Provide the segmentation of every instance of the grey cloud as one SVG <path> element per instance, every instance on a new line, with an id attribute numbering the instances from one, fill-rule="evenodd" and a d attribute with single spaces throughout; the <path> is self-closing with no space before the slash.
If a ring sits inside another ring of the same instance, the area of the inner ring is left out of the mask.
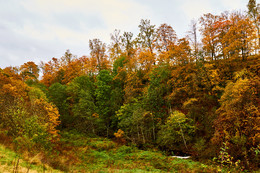
<path id="1" fill-rule="evenodd" d="M 56 23 L 57 24 L 64 27 L 69 28 L 76 31 L 83 32 L 87 32 L 86 29 L 91 30 L 91 29 L 100 28 L 106 28 L 106 24 L 98 14 L 92 14 L 88 15 L 78 12 L 67 12 L 65 13 L 61 13 L 55 14 L 53 15 L 54 19 L 53 19 Z"/>
<path id="2" fill-rule="evenodd" d="M 135 9 L 126 10 L 127 16 L 129 20 L 125 20 L 123 16 L 119 16 L 122 12 L 116 12 L 119 1 L 112 1 L 118 4 L 111 4 L 111 7 L 117 6 L 111 10 L 106 7 L 101 5 L 94 8 L 87 6 L 86 9 L 91 11 L 84 11 L 85 7 L 77 8 L 79 4 L 73 4 L 75 8 L 66 7 L 55 11 L 57 4 L 47 12 L 36 10 L 41 10 L 41 5 L 36 8 L 31 4 L 37 4 L 35 0 L 0 0 L 0 67 L 3 68 L 10 65 L 17 66 L 29 61 L 34 61 L 38 63 L 41 61 L 48 61 L 53 57 L 60 58 L 68 48 L 72 53 L 81 56 L 88 53 L 88 39 L 93 39 L 90 37 L 97 37 L 102 40 L 112 32 L 111 26 L 115 29 L 123 29 L 117 25 L 125 26 L 126 31 L 137 32 L 139 22 L 137 18 L 141 17 L 150 19 L 152 24 L 156 24 L 158 26 L 163 23 L 170 24 L 180 37 L 184 35 L 188 28 L 190 20 L 185 13 L 185 6 L 183 7 L 184 2 L 189 3 L 189 0 L 132 0 L 120 1 L 121 5 L 134 3 L 134 7 L 140 7 L 136 12 Z M 225 0 L 213 0 L 209 2 L 213 8 L 223 8 Z M 149 13 L 142 13 L 142 10 L 149 10 Z M 114 20 L 116 16 L 123 21 Z M 29 27 L 30 31 L 28 33 L 27 27 Z M 52 5 L 52 1 L 50 1 L 50 6 Z M 247 0 L 239 0 L 240 2 Z M 88 5 L 88 1 L 84 3 Z M 202 8 L 205 7 L 201 3 Z M 99 3 L 92 3 L 96 5 Z M 45 8 L 48 10 L 48 6 Z M 88 35 L 90 32 L 92 35 Z"/>

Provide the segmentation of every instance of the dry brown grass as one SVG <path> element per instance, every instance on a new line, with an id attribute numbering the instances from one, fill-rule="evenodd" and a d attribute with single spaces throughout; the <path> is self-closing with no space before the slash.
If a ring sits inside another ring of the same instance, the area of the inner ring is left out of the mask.
<path id="1" fill-rule="evenodd" d="M 3 173 L 9 173 L 14 172 L 14 166 L 12 165 L 6 165 L 8 164 L 2 165 L 0 163 L 0 172 Z M 19 164 L 16 170 L 18 173 L 26 173 L 28 172 L 28 168 L 20 166 Z M 36 173 L 39 171 L 29 169 L 29 173 Z"/>

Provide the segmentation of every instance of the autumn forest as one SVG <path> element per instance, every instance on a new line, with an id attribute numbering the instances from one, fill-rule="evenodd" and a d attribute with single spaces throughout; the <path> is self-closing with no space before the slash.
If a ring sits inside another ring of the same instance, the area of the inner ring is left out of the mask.
<path id="1" fill-rule="evenodd" d="M 78 155 L 73 154 L 77 149 L 77 143 L 72 147 L 68 144 L 74 141 L 70 134 L 78 135 L 89 140 L 100 138 L 108 140 L 116 146 L 135 147 L 141 150 L 152 150 L 161 152 L 166 156 L 174 155 L 185 156 L 191 156 L 192 160 L 215 165 L 221 168 L 240 171 L 246 170 L 250 171 L 259 170 L 260 164 L 260 87 L 259 73 L 260 65 L 260 7 L 254 0 L 249 0 L 246 12 L 235 11 L 222 13 L 217 15 L 209 13 L 202 15 L 199 19 L 191 21 L 190 29 L 185 38 L 179 38 L 176 34 L 173 26 L 165 23 L 155 27 L 149 19 L 142 19 L 138 27 L 140 32 L 135 37 L 133 33 L 116 30 L 111 34 L 111 43 L 105 43 L 98 39 L 89 40 L 90 55 L 79 57 L 67 50 L 61 58 L 50 58 L 48 62 L 43 62 L 39 64 L 29 61 L 18 67 L 12 66 L 0 69 L 0 143 L 22 155 L 26 152 L 31 158 L 38 153 L 42 153 L 45 163 L 56 169 L 67 171 L 72 168 L 61 167 L 62 161 L 56 161 L 57 157 L 67 160 L 70 165 L 82 163 Z M 171 168 L 159 167 L 153 166 L 159 170 L 172 171 Z M 109 164 L 110 168 L 115 166 L 115 161 Z M 79 172 L 84 169 L 80 167 Z"/>

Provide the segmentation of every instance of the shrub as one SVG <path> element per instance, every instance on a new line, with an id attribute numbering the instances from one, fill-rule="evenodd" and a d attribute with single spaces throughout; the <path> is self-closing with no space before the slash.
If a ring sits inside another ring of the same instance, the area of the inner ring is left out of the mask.
<path id="1" fill-rule="evenodd" d="M 176 111 L 174 111 L 168 118 L 166 121 L 165 125 L 162 125 L 160 130 L 158 133 L 158 139 L 157 141 L 160 146 L 163 147 L 167 148 L 169 150 L 186 150 L 187 152 L 187 143 L 191 141 L 195 130 L 195 128 L 193 125 L 193 121 L 189 118 L 186 117 L 183 113 Z"/>
<path id="2" fill-rule="evenodd" d="M 1 109 L 0 116 L 0 123 L 3 129 L 7 130 L 7 135 L 11 137 L 16 142 L 16 146 L 20 149 L 26 149 L 30 150 L 33 148 L 39 148 L 50 149 L 52 144 L 57 141 L 59 136 L 56 128 L 59 124 L 58 117 L 59 119 L 59 113 L 56 107 L 47 101 L 45 94 L 41 90 L 37 88 L 29 87 L 21 81 L 11 79 L 5 84 L 0 88 L 0 105 Z"/>

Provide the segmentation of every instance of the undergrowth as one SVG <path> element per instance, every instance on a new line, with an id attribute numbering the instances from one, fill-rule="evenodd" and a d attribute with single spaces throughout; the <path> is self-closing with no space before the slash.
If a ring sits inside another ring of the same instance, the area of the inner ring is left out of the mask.
<path id="1" fill-rule="evenodd" d="M 61 132 L 61 139 L 57 145 L 54 153 L 45 155 L 40 153 L 33 155 L 24 153 L 18 154 L 0 144 L 0 172 L 13 172 L 18 161 L 18 172 L 27 172 L 28 168 L 32 172 L 131 172 L 183 172 L 187 173 L 204 172 L 232 172 L 232 170 L 224 167 L 217 166 L 215 162 L 211 162 L 210 164 L 205 164 L 189 159 L 180 159 L 165 155 L 164 153 L 157 151 L 141 150 L 134 146 L 121 145 L 109 139 L 97 137 L 88 137 L 84 134 L 80 134 L 74 131 L 75 132 Z"/>

